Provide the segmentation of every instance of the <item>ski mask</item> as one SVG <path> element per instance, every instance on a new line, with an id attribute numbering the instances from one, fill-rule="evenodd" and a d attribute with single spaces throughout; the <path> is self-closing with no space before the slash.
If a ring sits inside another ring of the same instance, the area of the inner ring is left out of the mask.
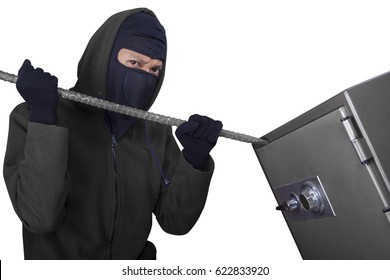
<path id="1" fill-rule="evenodd" d="M 153 103 L 159 91 L 158 81 L 160 77 L 155 76 L 142 70 L 128 67 L 122 64 L 118 60 L 118 54 L 121 49 L 125 48 L 142 54 L 148 56 L 153 59 L 158 59 L 165 62 L 166 56 L 166 40 L 164 28 L 154 16 L 144 13 L 139 13 L 128 16 L 122 24 L 117 34 L 112 50 L 109 64 L 107 82 L 107 100 L 113 102 L 139 109 L 148 110 Z M 119 138 L 124 134 L 131 125 L 139 119 L 115 113 L 107 112 L 114 134 Z"/>

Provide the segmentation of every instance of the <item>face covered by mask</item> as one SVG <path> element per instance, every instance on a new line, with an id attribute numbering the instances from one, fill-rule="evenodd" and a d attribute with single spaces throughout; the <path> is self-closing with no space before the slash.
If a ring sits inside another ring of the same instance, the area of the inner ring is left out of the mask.
<path id="1" fill-rule="evenodd" d="M 147 56 L 151 58 L 161 60 L 164 64 L 166 56 L 166 39 L 164 29 L 155 17 L 144 13 L 139 13 L 128 16 L 122 24 L 117 34 L 111 54 L 108 71 L 107 86 L 107 100 L 109 101 L 139 109 L 148 110 L 154 101 L 158 93 L 159 88 L 157 86 L 159 77 L 140 69 L 132 68 L 126 66 L 119 62 L 118 58 L 118 54 L 121 49 L 128 49 Z M 135 123 L 138 119 L 131 117 L 111 112 L 107 113 L 114 135 L 119 138 L 126 132 L 131 125 Z"/>

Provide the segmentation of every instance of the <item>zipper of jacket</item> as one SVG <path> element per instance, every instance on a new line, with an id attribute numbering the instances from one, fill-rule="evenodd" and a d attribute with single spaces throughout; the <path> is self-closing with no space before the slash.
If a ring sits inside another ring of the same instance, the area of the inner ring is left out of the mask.
<path id="1" fill-rule="evenodd" d="M 119 191 L 118 176 L 117 155 L 117 142 L 114 134 L 112 134 L 111 141 L 112 154 L 113 158 L 114 172 L 115 179 L 114 186 L 114 207 L 113 220 L 111 230 L 111 234 L 109 244 L 109 259 L 113 259 L 114 257 L 114 245 L 117 233 L 118 228 L 119 216 Z"/>

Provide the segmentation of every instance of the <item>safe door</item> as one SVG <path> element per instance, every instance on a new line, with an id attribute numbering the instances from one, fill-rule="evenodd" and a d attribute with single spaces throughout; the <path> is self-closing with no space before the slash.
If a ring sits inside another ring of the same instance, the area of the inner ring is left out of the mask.
<path id="1" fill-rule="evenodd" d="M 364 94 L 355 94 L 356 89 L 344 92 L 267 136 L 270 143 L 264 146 L 253 146 L 276 199 L 276 209 L 282 212 L 303 259 L 390 259 L 390 248 L 389 195 L 385 173 L 381 164 L 379 154 L 383 157 L 385 146 L 381 145 L 380 149 L 375 150 L 375 143 L 366 140 L 372 135 L 375 140 L 380 134 L 383 141 L 387 141 L 390 148 L 390 128 L 377 126 L 362 127 L 366 119 L 372 118 L 372 114 L 365 116 L 365 112 L 360 113 L 358 104 L 365 99 L 375 105 L 375 94 L 370 89 Z M 381 89 L 379 94 L 388 96 L 387 91 Z M 390 78 L 387 74 L 388 87 L 390 90 Z M 390 107 L 390 97 L 385 97 L 388 102 Z M 384 111 L 384 115 L 390 114 Z"/>

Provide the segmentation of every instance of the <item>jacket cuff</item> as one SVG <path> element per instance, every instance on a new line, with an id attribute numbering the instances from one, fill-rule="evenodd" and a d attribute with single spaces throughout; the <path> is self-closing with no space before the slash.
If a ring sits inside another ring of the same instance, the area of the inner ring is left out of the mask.
<path id="1" fill-rule="evenodd" d="M 213 159 L 210 155 L 207 161 L 205 166 L 201 169 L 196 169 L 191 163 L 187 161 L 182 152 L 181 156 L 181 160 L 185 162 L 185 163 L 188 167 L 189 170 L 190 168 L 193 172 L 206 173 L 213 173 L 215 166 L 215 164 Z"/>
<path id="2" fill-rule="evenodd" d="M 68 128 L 45 124 L 34 122 L 28 122 L 28 133 L 31 134 L 49 136 L 55 137 L 66 138 L 68 137 Z"/>

